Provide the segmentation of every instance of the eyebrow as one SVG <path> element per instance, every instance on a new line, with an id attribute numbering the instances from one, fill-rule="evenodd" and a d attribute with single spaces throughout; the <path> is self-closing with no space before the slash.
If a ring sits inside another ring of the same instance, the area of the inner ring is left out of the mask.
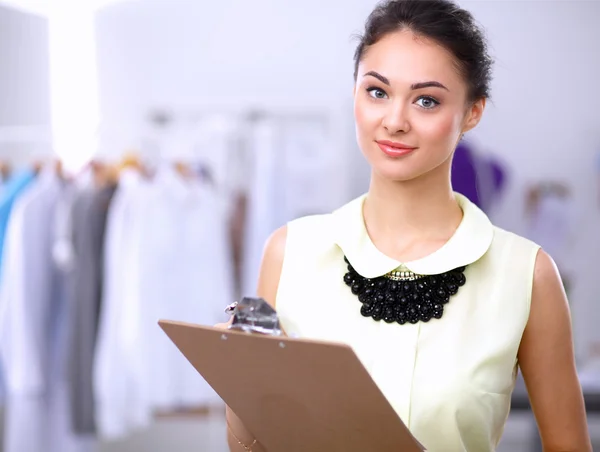
<path id="1" fill-rule="evenodd" d="M 425 82 L 416 83 L 411 85 L 411 90 L 416 90 L 431 87 L 436 87 L 441 88 L 449 92 L 448 88 L 439 82 L 435 81 L 429 81 Z M 367 76 L 371 76 L 377 79 L 389 87 L 391 85 L 389 79 L 382 75 L 374 71 L 370 71 L 363 75 Z"/>

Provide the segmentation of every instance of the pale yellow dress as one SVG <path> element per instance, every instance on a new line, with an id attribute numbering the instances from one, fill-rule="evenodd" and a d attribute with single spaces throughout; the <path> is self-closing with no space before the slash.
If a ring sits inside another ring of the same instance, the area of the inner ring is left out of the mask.
<path id="1" fill-rule="evenodd" d="M 283 326 L 290 335 L 346 343 L 351 346 L 398 414 L 418 440 L 431 452 L 484 452 L 496 450 L 509 411 L 511 393 L 514 387 L 517 365 L 517 352 L 529 315 L 535 260 L 539 247 L 530 241 L 492 225 L 487 216 L 464 196 L 455 194 L 463 212 L 463 219 L 453 237 L 435 253 L 416 261 L 401 263 L 386 256 L 374 246 L 365 228 L 362 210 L 364 195 L 330 214 L 305 217 L 289 222 L 284 262 L 276 302 Z M 342 279 L 347 270 L 344 255 L 360 275 L 370 278 L 378 277 L 401 267 L 419 274 L 438 274 L 465 265 L 466 282 L 445 306 L 442 318 L 414 324 L 385 323 L 360 314 L 361 304 Z"/>

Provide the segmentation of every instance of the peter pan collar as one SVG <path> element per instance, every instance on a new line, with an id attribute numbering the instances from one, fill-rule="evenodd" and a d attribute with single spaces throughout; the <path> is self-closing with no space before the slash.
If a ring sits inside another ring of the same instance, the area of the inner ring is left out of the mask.
<path id="1" fill-rule="evenodd" d="M 363 206 L 366 195 L 360 196 L 332 213 L 335 238 L 335 242 L 342 250 L 344 254 L 357 272 L 364 277 L 373 278 L 381 276 L 402 266 L 415 273 L 423 275 L 440 274 L 458 267 L 465 266 L 475 262 L 485 254 L 491 245 L 494 233 L 494 227 L 484 212 L 464 196 L 455 192 L 456 199 L 463 212 L 463 217 L 457 229 L 451 238 L 443 246 L 433 253 L 420 259 L 402 263 L 387 256 L 377 249 L 370 238 L 365 225 L 363 213 Z"/>

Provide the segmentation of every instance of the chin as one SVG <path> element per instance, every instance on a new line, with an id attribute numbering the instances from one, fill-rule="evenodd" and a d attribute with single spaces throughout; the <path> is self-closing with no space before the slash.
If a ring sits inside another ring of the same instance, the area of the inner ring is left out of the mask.
<path id="1" fill-rule="evenodd" d="M 373 171 L 379 178 L 390 181 L 395 182 L 406 182 L 417 179 L 425 173 L 411 168 L 392 168 L 380 166 L 378 167 L 373 167 Z"/>
<path id="2" fill-rule="evenodd" d="M 371 166 L 373 174 L 382 179 L 395 182 L 406 182 L 415 180 L 429 175 L 433 176 L 435 173 L 448 171 L 447 166 L 452 162 L 448 155 L 438 156 L 441 158 L 422 158 L 427 156 L 425 155 L 416 153 L 396 160 L 387 158 L 381 154 L 364 155 Z"/>
<path id="3" fill-rule="evenodd" d="M 423 165 L 416 165 L 417 162 L 413 159 L 408 158 L 394 161 L 392 160 L 376 158 L 367 158 L 370 164 L 374 175 L 382 179 L 397 182 L 407 182 L 418 178 L 429 171 L 428 169 L 420 167 Z"/>

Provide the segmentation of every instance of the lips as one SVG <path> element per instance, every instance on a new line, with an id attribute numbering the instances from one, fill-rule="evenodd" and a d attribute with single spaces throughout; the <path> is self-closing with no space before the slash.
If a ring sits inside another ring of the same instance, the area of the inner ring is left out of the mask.
<path id="1" fill-rule="evenodd" d="M 387 155 L 391 157 L 401 157 L 409 154 L 413 152 L 417 147 L 407 145 L 403 143 L 400 143 L 388 141 L 376 141 L 381 150 Z"/>

